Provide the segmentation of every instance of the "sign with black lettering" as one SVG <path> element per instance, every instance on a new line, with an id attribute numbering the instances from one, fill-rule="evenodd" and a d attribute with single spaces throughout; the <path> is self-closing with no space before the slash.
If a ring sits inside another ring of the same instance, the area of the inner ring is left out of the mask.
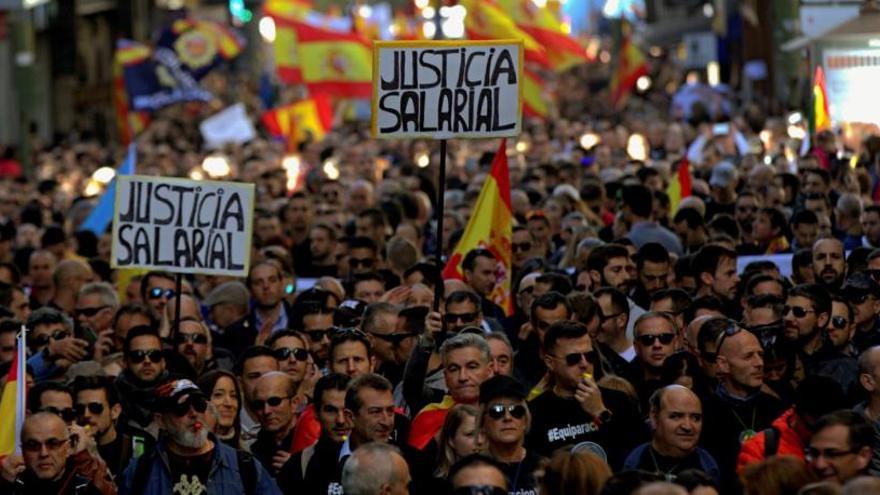
<path id="1" fill-rule="evenodd" d="M 117 177 L 116 196 L 112 233 L 112 267 L 117 268 L 137 268 L 162 270 L 171 272 L 239 276 L 247 276 L 249 263 L 254 200 L 254 184 L 187 180 L 182 179 L 131 175 Z"/>
<path id="2" fill-rule="evenodd" d="M 522 40 L 383 42 L 373 42 L 373 86 L 371 123 L 373 136 L 379 138 L 430 138 L 434 139 L 511 137 L 520 134 L 521 120 L 523 49 Z"/>

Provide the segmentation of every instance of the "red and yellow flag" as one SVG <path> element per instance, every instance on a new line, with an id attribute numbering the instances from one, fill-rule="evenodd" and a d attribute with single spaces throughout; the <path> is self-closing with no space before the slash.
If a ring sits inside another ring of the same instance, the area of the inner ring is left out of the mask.
<path id="1" fill-rule="evenodd" d="M 524 76 L 522 81 L 523 87 L 522 95 L 523 99 L 523 111 L 526 116 L 546 119 L 549 115 L 549 108 L 545 96 L 545 86 L 543 81 L 534 73 L 528 70 L 523 71 Z"/>
<path id="2" fill-rule="evenodd" d="M 25 366 L 26 362 L 24 331 L 17 337 L 17 349 L 9 372 L 4 382 L 0 399 L 0 459 L 14 453 L 20 453 L 19 438 L 18 433 L 24 420 L 25 412 L 26 386 Z"/>
<path id="3" fill-rule="evenodd" d="M 615 108 L 622 108 L 636 84 L 638 78 L 648 74 L 648 67 L 647 62 L 642 52 L 633 42 L 631 28 L 627 22 L 621 19 L 617 66 L 611 82 L 611 100 Z"/>
<path id="4" fill-rule="evenodd" d="M 488 0 L 460 0 L 459 4 L 464 6 L 468 10 L 465 19 L 465 27 L 468 39 L 475 40 L 510 39 L 523 39 L 524 57 L 526 61 L 535 63 L 549 68 L 550 64 L 545 48 L 529 34 L 518 27 L 514 21 L 508 16 L 500 6 Z"/>
<path id="5" fill-rule="evenodd" d="M 409 445 L 422 451 L 437 434 L 441 429 L 445 420 L 446 416 L 455 403 L 451 396 L 446 395 L 441 402 L 429 404 L 419 412 L 413 420 L 411 426 L 408 441 Z"/>
<path id="6" fill-rule="evenodd" d="M 277 138 L 284 138 L 288 144 L 288 150 L 292 151 L 302 142 L 307 140 L 310 136 L 313 141 L 322 141 L 327 133 L 332 129 L 333 119 L 332 109 L 329 97 L 320 94 L 313 97 L 267 111 L 261 117 L 261 121 L 272 135 Z"/>
<path id="7" fill-rule="evenodd" d="M 114 54 L 113 69 L 113 97 L 118 129 L 121 143 L 126 146 L 133 141 L 135 137 L 149 125 L 151 119 L 149 111 L 134 111 L 130 109 L 130 103 L 124 80 L 123 67 L 129 64 L 137 63 L 151 56 L 151 49 L 147 46 L 135 43 L 119 43 Z"/>
<path id="8" fill-rule="evenodd" d="M 670 182 L 667 188 L 667 192 L 670 202 L 670 210 L 671 214 L 675 214 L 682 199 L 692 194 L 692 187 L 691 176 L 689 170 L 689 163 L 686 157 L 680 163 L 675 177 Z"/>
<path id="9" fill-rule="evenodd" d="M 283 82 L 295 84 L 305 84 L 311 92 L 351 98 L 370 97 L 372 89 L 372 60 L 371 43 L 357 34 L 340 32 L 315 27 L 295 19 L 284 17 L 274 17 L 276 28 L 275 53 L 279 76 Z M 282 55 L 279 59 L 279 50 Z"/>
<path id="10" fill-rule="evenodd" d="M 528 34 L 544 47 L 553 47 L 545 52 L 550 66 L 557 71 L 563 71 L 576 65 L 589 61 L 586 49 L 575 39 L 570 36 L 570 27 L 563 23 L 558 11 L 550 6 L 538 7 L 533 0 L 497 0 L 498 5 L 506 12 L 510 13 L 512 19 L 520 29 Z"/>
<path id="11" fill-rule="evenodd" d="M 476 248 L 484 248 L 493 253 L 497 261 L 496 270 L 496 284 L 488 298 L 503 309 L 507 315 L 512 314 L 513 308 L 510 293 L 512 270 L 511 260 L 512 216 L 509 173 L 506 152 L 506 138 L 502 140 L 493 161 L 491 171 L 482 188 L 465 231 L 443 271 L 443 279 L 463 279 L 461 263 L 467 253 Z"/>
<path id="12" fill-rule="evenodd" d="M 815 72 L 812 91 L 813 108 L 810 122 L 811 126 L 811 136 L 815 136 L 819 132 L 831 129 L 831 123 L 824 72 L 821 66 L 817 66 Z"/>

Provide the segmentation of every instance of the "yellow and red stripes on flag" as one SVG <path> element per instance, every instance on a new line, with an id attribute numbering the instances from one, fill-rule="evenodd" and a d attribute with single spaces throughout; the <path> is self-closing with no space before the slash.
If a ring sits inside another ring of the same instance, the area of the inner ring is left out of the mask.
<path id="1" fill-rule="evenodd" d="M 667 192 L 670 202 L 670 211 L 674 214 L 677 210 L 682 199 L 692 195 L 692 184 L 688 161 L 685 157 L 680 163 L 675 177 L 671 181 L 667 188 Z"/>
<path id="2" fill-rule="evenodd" d="M 460 0 L 459 4 L 467 8 L 467 15 L 465 19 L 465 28 L 468 39 L 475 40 L 512 39 L 523 40 L 524 57 L 527 62 L 532 62 L 548 68 L 551 67 L 545 48 L 529 34 L 518 27 L 499 5 L 489 0 Z"/>
<path id="3" fill-rule="evenodd" d="M 813 106 L 811 118 L 812 130 L 812 135 L 822 131 L 831 129 L 831 122 L 824 71 L 821 66 L 817 66 L 815 72 L 812 91 Z"/>
<path id="4" fill-rule="evenodd" d="M 553 47 L 546 51 L 547 57 L 550 67 L 557 71 L 563 71 L 574 66 L 589 61 L 586 49 L 575 39 L 569 35 L 570 27 L 566 28 L 559 14 L 558 9 L 551 8 L 549 4 L 542 8 L 537 6 L 533 0 L 496 0 L 503 11 L 509 13 L 512 19 L 520 29 L 528 34 L 540 44 L 545 47 Z"/>
<path id="5" fill-rule="evenodd" d="M 646 59 L 641 51 L 632 40 L 631 28 L 626 21 L 621 20 L 621 28 L 617 66 L 611 82 L 611 101 L 615 108 L 621 108 L 628 98 L 640 77 L 648 74 L 648 67 Z"/>
<path id="6" fill-rule="evenodd" d="M 330 100 L 326 95 L 319 95 L 265 112 L 261 117 L 261 121 L 270 133 L 277 138 L 284 138 L 287 142 L 289 151 L 294 150 L 299 143 L 305 141 L 310 137 L 315 141 L 321 141 L 332 128 L 333 122 L 333 115 Z"/>
<path id="7" fill-rule="evenodd" d="M 150 57 L 152 52 L 148 46 L 132 42 L 117 47 L 114 57 L 113 68 L 113 97 L 118 129 L 121 143 L 126 146 L 133 141 L 135 137 L 149 125 L 151 118 L 149 112 L 143 111 L 134 111 L 130 109 L 130 104 L 123 73 L 123 68 L 127 65 L 138 63 Z"/>
<path id="8" fill-rule="evenodd" d="M 502 139 L 498 150 L 494 158 L 489 176 L 486 180 L 480 193 L 465 231 L 446 265 L 443 271 L 443 279 L 463 279 L 461 263 L 467 253 L 476 248 L 486 248 L 496 257 L 496 283 L 488 298 L 503 309 L 507 315 L 511 315 L 513 310 L 510 294 L 512 271 L 512 216 L 508 162 L 506 154 L 506 139 Z"/>
<path id="9" fill-rule="evenodd" d="M 523 79 L 521 82 L 523 86 L 522 96 L 523 100 L 523 112 L 528 117 L 539 118 L 546 119 L 549 115 L 549 107 L 546 99 L 544 82 L 534 73 L 525 69 L 523 71 Z"/>
<path id="10" fill-rule="evenodd" d="M 224 60 L 231 60 L 239 55 L 244 50 L 244 45 L 243 40 L 228 28 L 217 22 L 192 18 L 185 18 L 174 21 L 171 27 L 172 32 L 176 34 L 180 34 L 190 30 L 196 30 L 201 32 L 213 39 L 219 53 Z"/>
<path id="11" fill-rule="evenodd" d="M 446 416 L 455 403 L 451 396 L 446 395 L 441 402 L 429 404 L 418 413 L 412 422 L 408 439 L 409 445 L 422 451 L 437 434 L 441 429 L 445 420 Z"/>
<path id="12" fill-rule="evenodd" d="M 24 373 L 26 357 L 25 350 L 25 341 L 22 334 L 17 339 L 17 347 L 11 368 L 3 384 L 0 400 L 0 459 L 17 452 L 16 443 L 19 430 L 24 419 L 26 378 Z"/>
<path id="13" fill-rule="evenodd" d="M 335 96 L 354 98 L 370 97 L 372 89 L 372 59 L 371 42 L 356 34 L 340 32 L 314 27 L 291 17 L 274 17 L 276 25 L 276 62 L 279 76 L 284 83 L 305 84 L 312 93 L 323 93 Z M 295 56 L 288 52 L 281 60 L 277 57 L 279 50 L 295 51 Z"/>

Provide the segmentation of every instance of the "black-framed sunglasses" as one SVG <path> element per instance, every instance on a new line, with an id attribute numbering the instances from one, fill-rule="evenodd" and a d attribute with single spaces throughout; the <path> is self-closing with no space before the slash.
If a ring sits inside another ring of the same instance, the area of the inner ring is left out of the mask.
<path id="1" fill-rule="evenodd" d="M 41 452 L 44 446 L 49 451 L 56 451 L 65 445 L 71 440 L 68 438 L 61 439 L 51 438 L 43 442 L 35 440 L 28 440 L 22 443 L 21 447 L 24 452 L 35 453 Z"/>
<path id="2" fill-rule="evenodd" d="M 151 350 L 141 350 L 129 351 L 127 355 L 130 362 L 136 364 L 141 364 L 146 358 L 152 363 L 158 363 L 164 359 L 162 351 L 158 349 L 153 349 Z"/>
<path id="3" fill-rule="evenodd" d="M 105 305 L 101 305 L 103 306 L 99 306 L 88 308 L 75 308 L 75 314 L 77 317 L 81 316 L 88 317 L 92 317 L 101 311 L 109 307 L 109 306 Z"/>
<path id="4" fill-rule="evenodd" d="M 332 336 L 332 335 L 336 327 L 330 327 L 330 328 L 307 330 L 304 331 L 311 341 L 316 343 L 321 341 L 328 337 Z"/>
<path id="5" fill-rule="evenodd" d="M 34 338 L 30 343 L 35 347 L 39 347 L 44 346 L 49 344 L 51 340 L 63 340 L 71 335 L 69 331 L 63 330 L 57 330 L 51 334 L 47 335 L 42 335 Z"/>
<path id="6" fill-rule="evenodd" d="M 379 339 L 390 343 L 394 347 L 398 346 L 405 340 L 409 338 L 418 336 L 418 333 L 397 333 L 384 335 L 380 334 L 373 333 L 372 336 Z"/>
<path id="7" fill-rule="evenodd" d="M 262 411 L 267 404 L 271 407 L 278 407 L 283 401 L 292 398 L 289 396 L 273 396 L 263 400 L 254 400 L 250 402 L 251 409 L 255 411 Z"/>
<path id="8" fill-rule="evenodd" d="M 172 299 L 176 294 L 175 289 L 164 289 L 160 287 L 153 287 L 148 291 L 148 295 L 149 299 L 155 300 L 163 297 L 167 299 Z"/>
<path id="9" fill-rule="evenodd" d="M 652 334 L 640 335 L 635 338 L 642 346 L 648 347 L 653 345 L 655 341 L 659 341 L 662 345 L 668 345 L 672 343 L 675 338 L 675 333 L 663 333 L 659 334 Z"/>
<path id="10" fill-rule="evenodd" d="M 447 313 L 443 315 L 444 321 L 447 323 L 455 323 L 459 321 L 466 323 L 475 321 L 480 314 L 476 312 L 471 312 L 469 313 Z"/>
<path id="11" fill-rule="evenodd" d="M 375 260 L 371 258 L 357 258 L 349 257 L 349 264 L 351 268 L 359 268 L 357 267 L 369 268 L 373 266 L 375 262 Z"/>
<path id="12" fill-rule="evenodd" d="M 174 404 L 171 409 L 171 412 L 178 417 L 182 417 L 189 413 L 190 409 L 194 410 L 198 413 L 204 413 L 207 409 L 207 400 L 200 395 L 189 395 L 186 400 Z"/>
<path id="13" fill-rule="evenodd" d="M 513 254 L 520 251 L 525 252 L 529 252 L 532 248 L 532 244 L 529 242 L 524 242 L 520 243 L 512 243 L 511 245 Z"/>
<path id="14" fill-rule="evenodd" d="M 849 324 L 849 320 L 842 316 L 832 316 L 831 321 L 831 325 L 835 328 L 841 330 L 846 329 Z"/>
<path id="15" fill-rule="evenodd" d="M 78 417 L 83 417 L 87 409 L 92 415 L 99 415 L 103 413 L 104 409 L 104 404 L 97 402 L 91 402 L 87 403 L 79 403 L 75 405 L 76 413 Z"/>
<path id="16" fill-rule="evenodd" d="M 789 306 L 787 305 L 783 307 L 783 316 L 787 316 L 790 312 L 797 318 L 802 318 L 806 317 L 810 313 L 815 313 L 815 310 L 805 308 L 801 306 Z"/>
<path id="17" fill-rule="evenodd" d="M 489 417 L 496 420 L 503 418 L 505 413 L 509 413 L 514 419 L 521 419 L 526 415 L 527 411 L 526 407 L 521 404 L 497 404 L 487 407 L 486 412 Z"/>
<path id="18" fill-rule="evenodd" d="M 178 345 L 188 343 L 206 345 L 208 344 L 208 339 L 207 335 L 201 334 L 191 334 L 179 333 L 175 335 L 174 342 Z"/>
<path id="19" fill-rule="evenodd" d="M 743 330 L 741 327 L 731 320 L 718 336 L 715 343 L 715 353 L 703 353 L 706 354 L 710 354 L 714 357 L 717 357 L 718 354 L 724 341 L 727 338 L 736 334 Z"/>
<path id="20" fill-rule="evenodd" d="M 604 324 L 604 322 L 617 317 L 624 313 L 622 312 L 615 313 L 608 315 L 604 315 L 600 309 L 597 313 L 597 315 L 599 319 L 600 325 Z"/>
<path id="21" fill-rule="evenodd" d="M 574 366 L 580 364 L 582 360 L 586 360 L 586 362 L 591 364 L 595 366 L 598 361 L 598 351 L 592 350 L 587 352 L 569 353 L 562 357 L 565 361 L 568 366 Z"/>
<path id="22" fill-rule="evenodd" d="M 469 485 L 454 489 L 452 492 L 453 495 L 507 495 L 508 491 L 500 487 L 489 485 Z"/>
<path id="23" fill-rule="evenodd" d="M 47 406 L 40 409 L 41 412 L 47 412 L 55 414 L 59 416 L 67 423 L 74 421 L 77 417 L 76 410 L 71 407 L 62 409 L 52 406 Z"/>
<path id="24" fill-rule="evenodd" d="M 308 350 L 301 348 L 278 348 L 273 351 L 276 360 L 282 361 L 286 361 L 292 356 L 296 361 L 303 362 L 307 361 L 309 355 Z"/>

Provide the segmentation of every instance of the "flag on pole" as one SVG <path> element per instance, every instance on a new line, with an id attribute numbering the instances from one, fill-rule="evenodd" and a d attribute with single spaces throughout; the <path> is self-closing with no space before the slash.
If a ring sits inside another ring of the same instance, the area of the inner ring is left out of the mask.
<path id="1" fill-rule="evenodd" d="M 553 8 L 550 4 L 539 8 L 533 0 L 496 0 L 499 6 L 508 13 L 519 28 L 530 35 L 541 45 L 545 47 L 553 47 L 546 51 L 549 64 L 555 71 L 563 71 L 576 65 L 587 62 L 589 58 L 585 49 L 576 39 L 570 36 L 570 26 L 563 22 L 558 10 Z"/>
<path id="2" fill-rule="evenodd" d="M 268 131 L 276 138 L 285 140 L 288 144 L 288 150 L 293 151 L 297 145 L 311 137 L 315 141 L 321 141 L 332 128 L 333 116 L 330 100 L 326 95 L 319 94 L 309 98 L 265 112 L 261 117 L 261 121 Z"/>
<path id="3" fill-rule="evenodd" d="M 640 77 L 648 74 L 648 67 L 646 59 L 641 51 L 632 40 L 632 28 L 627 21 L 621 18 L 618 48 L 618 57 L 616 69 L 611 81 L 611 100 L 614 107 L 619 109 L 624 105 Z"/>
<path id="4" fill-rule="evenodd" d="M 512 216 L 509 173 L 506 152 L 506 139 L 502 139 L 498 150 L 493 160 L 491 171 L 482 188 L 465 231 L 443 271 L 443 279 L 463 279 L 461 264 L 467 253 L 476 248 L 484 248 L 492 252 L 497 261 L 496 270 L 496 284 L 488 298 L 503 309 L 507 315 L 512 314 L 513 308 L 510 293 L 512 270 Z"/>
<path id="5" fill-rule="evenodd" d="M 812 90 L 812 107 L 810 115 L 810 137 L 816 136 L 819 132 L 831 129 L 831 121 L 824 72 L 821 66 L 817 66 L 815 72 Z"/>
<path id="6" fill-rule="evenodd" d="M 26 392 L 26 374 L 25 370 L 27 358 L 26 353 L 26 331 L 23 325 L 17 339 L 17 350 L 11 367 L 3 386 L 0 398 L 0 459 L 11 454 L 21 454 L 19 435 L 25 416 Z"/>
<path id="7" fill-rule="evenodd" d="M 691 178 L 689 170 L 689 163 L 687 158 L 683 158 L 679 165 L 677 172 L 667 188 L 667 192 L 670 202 L 670 211 L 673 215 L 677 210 L 682 199 L 692 194 L 692 187 Z"/>
<path id="8" fill-rule="evenodd" d="M 122 164 L 117 168 L 115 176 L 110 182 L 94 208 L 81 226 L 81 230 L 88 230 L 93 232 L 99 237 L 105 232 L 111 221 L 115 205 L 116 177 L 120 175 L 131 175 L 135 173 L 136 161 L 136 151 L 135 144 L 131 143 L 128 147 L 126 157 Z"/>

